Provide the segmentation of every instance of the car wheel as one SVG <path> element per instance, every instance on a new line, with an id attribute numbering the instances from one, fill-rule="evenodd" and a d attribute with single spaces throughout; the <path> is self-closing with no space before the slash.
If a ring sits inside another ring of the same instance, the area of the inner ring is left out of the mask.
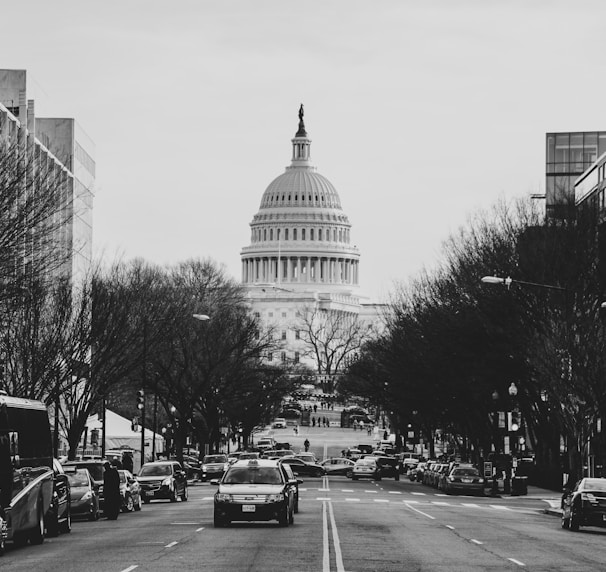
<path id="1" fill-rule="evenodd" d="M 288 506 L 285 506 L 283 510 L 281 512 L 278 519 L 279 525 L 282 527 L 287 527 L 289 524 L 289 511 Z"/>
<path id="2" fill-rule="evenodd" d="M 176 487 L 173 487 L 170 494 L 170 502 L 177 502 L 178 498 Z"/>
<path id="3" fill-rule="evenodd" d="M 400 474 L 398 473 L 396 473 L 395 478 L 396 481 L 399 481 L 400 479 Z"/>
<path id="4" fill-rule="evenodd" d="M 58 516 L 55 505 L 49 512 L 46 519 L 45 518 L 46 533 L 49 538 L 59 536 L 59 529 Z"/>
<path id="5" fill-rule="evenodd" d="M 295 499 L 294 509 L 294 513 L 298 513 L 299 511 L 299 506 L 298 494 L 297 497 Z"/>
<path id="6" fill-rule="evenodd" d="M 134 509 L 134 502 L 132 496 L 128 494 L 125 499 L 125 501 L 122 507 L 122 511 L 125 512 L 132 512 Z"/>
<path id="7" fill-rule="evenodd" d="M 188 500 L 188 488 L 186 484 L 183 489 L 183 492 L 180 498 L 184 502 Z"/>
<path id="8" fill-rule="evenodd" d="M 345 474 L 346 478 L 352 478 L 352 470 L 350 469 L 348 469 Z"/>
<path id="9" fill-rule="evenodd" d="M 576 509 L 573 507 L 571 510 L 570 514 L 569 525 L 570 530 L 575 532 L 579 530 L 580 526 L 580 518 Z"/>
<path id="10" fill-rule="evenodd" d="M 138 495 L 138 499 L 134 506 L 134 510 L 137 511 L 141 511 L 142 507 L 142 502 L 141 495 Z"/>
<path id="11" fill-rule="evenodd" d="M 293 508 L 289 513 L 289 524 L 292 525 L 294 524 L 294 506 Z"/>
<path id="12" fill-rule="evenodd" d="M 33 545 L 38 545 L 44 543 L 44 529 L 45 531 L 43 511 L 39 503 L 37 508 L 38 518 L 38 522 L 36 526 L 30 533 L 29 536 L 30 543 Z"/>
<path id="13" fill-rule="evenodd" d="M 0 530 L 0 557 L 4 555 L 6 546 L 5 543 L 5 539 L 3 531 Z"/>
<path id="14" fill-rule="evenodd" d="M 90 521 L 94 521 L 98 520 L 99 516 L 99 511 L 93 506 L 92 508 L 91 506 L 91 511 L 88 516 L 88 520 Z"/>
<path id="15" fill-rule="evenodd" d="M 62 523 L 61 528 L 61 532 L 64 533 L 71 533 L 71 507 L 69 503 L 68 502 L 65 521 Z"/>
<path id="16" fill-rule="evenodd" d="M 562 515 L 561 522 L 561 528 L 564 529 L 569 529 L 570 527 L 570 519 L 563 516 Z"/>

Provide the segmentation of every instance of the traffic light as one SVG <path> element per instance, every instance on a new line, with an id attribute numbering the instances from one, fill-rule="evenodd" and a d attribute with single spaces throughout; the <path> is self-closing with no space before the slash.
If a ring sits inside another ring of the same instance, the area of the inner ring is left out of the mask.
<path id="1" fill-rule="evenodd" d="M 508 431 L 515 432 L 519 431 L 521 425 L 520 420 L 520 415 L 519 411 L 508 412 Z"/>
<path id="2" fill-rule="evenodd" d="M 145 390 L 141 389 L 137 391 L 137 407 L 140 411 L 144 409 L 144 400 L 145 396 L 144 391 Z"/>
<path id="3" fill-rule="evenodd" d="M 138 430 L 138 419 L 136 416 L 132 418 L 131 425 L 131 429 L 133 432 L 137 432 Z"/>

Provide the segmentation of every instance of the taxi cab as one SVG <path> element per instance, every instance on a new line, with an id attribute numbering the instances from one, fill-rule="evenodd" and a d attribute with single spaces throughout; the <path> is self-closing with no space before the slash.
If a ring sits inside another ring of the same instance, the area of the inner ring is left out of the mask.
<path id="1" fill-rule="evenodd" d="M 264 459 L 249 459 L 235 462 L 227 470 L 221 480 L 211 480 L 211 484 L 219 485 L 214 497 L 214 527 L 228 526 L 234 521 L 264 521 L 277 520 L 280 525 L 286 527 L 294 522 L 295 502 L 295 494 L 298 483 L 296 479 L 290 479 L 279 461 Z"/>

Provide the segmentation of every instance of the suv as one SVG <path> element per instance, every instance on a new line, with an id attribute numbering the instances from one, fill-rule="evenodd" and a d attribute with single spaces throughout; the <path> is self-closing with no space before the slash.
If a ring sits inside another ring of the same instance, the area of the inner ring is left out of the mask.
<path id="1" fill-rule="evenodd" d="M 223 474 L 229 465 L 227 455 L 223 454 L 212 454 L 204 456 L 202 461 L 200 478 L 203 482 L 212 478 L 220 478 Z"/>
<path id="2" fill-rule="evenodd" d="M 382 456 L 376 456 L 376 462 L 380 470 L 381 477 L 393 478 L 398 481 L 400 480 L 400 476 L 399 463 L 398 459 L 394 457 Z"/>
<path id="3" fill-rule="evenodd" d="M 285 418 L 283 417 L 276 417 L 272 424 L 272 428 L 285 428 L 287 427 L 287 423 Z"/>
<path id="4" fill-rule="evenodd" d="M 146 463 L 142 466 L 138 474 L 137 479 L 141 486 L 141 497 L 144 503 L 148 503 L 153 499 L 168 499 L 172 502 L 176 502 L 180 497 L 182 501 L 187 501 L 188 497 L 187 480 L 185 472 L 177 461 L 159 461 Z"/>
<path id="5" fill-rule="evenodd" d="M 296 480 L 291 480 L 279 461 L 262 459 L 237 461 L 228 468 L 221 481 L 213 480 L 210 484 L 218 484 L 218 489 L 214 497 L 214 527 L 229 526 L 232 521 L 264 521 L 277 520 L 281 526 L 286 527 L 294 522 L 295 500 L 296 488 L 298 484 Z"/>
<path id="6" fill-rule="evenodd" d="M 270 450 L 274 448 L 275 444 L 275 440 L 271 437 L 266 437 L 268 438 L 260 438 L 257 442 L 257 443 L 256 447 L 261 450 Z"/>

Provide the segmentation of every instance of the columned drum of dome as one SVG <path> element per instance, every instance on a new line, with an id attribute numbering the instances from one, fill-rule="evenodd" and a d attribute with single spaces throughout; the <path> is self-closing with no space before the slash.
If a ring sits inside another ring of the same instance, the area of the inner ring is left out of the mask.
<path id="1" fill-rule="evenodd" d="M 311 161 L 310 148 L 311 142 L 306 131 L 303 119 L 303 106 L 300 107 L 298 131 L 292 141 L 292 156 L 290 166 L 270 183 L 262 197 L 259 210 L 251 222 L 251 243 L 241 251 L 242 267 L 242 282 L 246 285 L 269 283 L 285 285 L 294 289 L 350 290 L 359 286 L 359 253 L 357 248 L 351 245 L 351 225 L 347 216 L 343 211 L 338 193 L 330 181 L 317 172 Z"/>

